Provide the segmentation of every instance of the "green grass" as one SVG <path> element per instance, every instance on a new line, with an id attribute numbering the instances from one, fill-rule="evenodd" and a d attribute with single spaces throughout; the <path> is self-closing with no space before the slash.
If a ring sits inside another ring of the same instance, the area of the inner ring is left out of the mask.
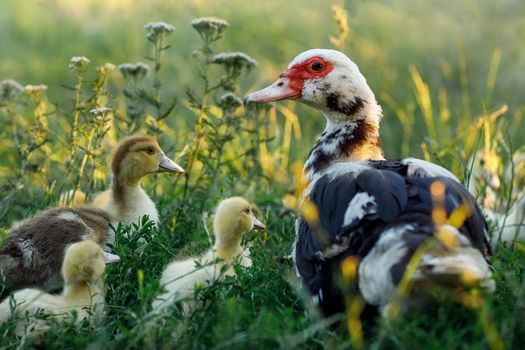
<path id="1" fill-rule="evenodd" d="M 321 130 L 324 121 L 317 111 L 292 103 L 246 109 L 220 105 L 219 98 L 228 91 L 241 96 L 274 80 L 296 54 L 311 47 L 330 47 L 329 36 L 338 34 L 338 26 L 331 18 L 331 2 L 293 1 L 256 1 L 248 7 L 244 1 L 121 1 L 78 1 L 74 7 L 64 0 L 32 3 L 11 0 L 0 3 L 0 79 L 13 78 L 24 85 L 45 83 L 49 87 L 44 96 L 21 94 L 14 99 L 0 98 L 0 233 L 6 233 L 12 224 L 58 202 L 63 192 L 77 188 L 90 196 L 109 185 L 107 159 L 112 145 L 132 132 L 146 132 L 158 137 L 163 150 L 188 170 L 188 177 L 162 174 L 145 179 L 144 186 L 158 205 L 161 227 L 118 227 L 115 249 L 123 261 L 107 268 L 107 318 L 93 330 L 87 325 L 57 324 L 44 336 L 44 348 L 162 348 L 223 349 L 268 348 L 344 349 L 354 346 L 344 323 L 331 327 L 310 304 L 287 259 L 294 241 L 294 215 L 282 209 L 282 198 L 293 189 L 294 172 Z M 493 147 L 507 166 L 512 150 L 523 144 L 524 82 L 519 73 L 524 65 L 525 6 L 517 1 L 413 1 L 335 1 L 347 9 L 350 31 L 343 50 L 357 62 L 384 109 L 381 134 L 387 157 L 412 156 L 425 157 L 453 170 L 459 177 L 468 178 L 466 161 L 477 148 Z M 500 245 L 493 258 L 497 290 L 477 308 L 470 309 L 445 301 L 434 310 L 413 314 L 365 328 L 365 347 L 373 349 L 435 348 L 500 349 L 500 339 L 506 348 L 522 348 L 525 344 L 525 253 Z M 265 233 L 248 235 L 254 263 L 249 269 L 238 268 L 238 276 L 198 291 L 195 311 L 186 318 L 178 304 L 161 320 L 152 320 L 150 304 L 160 289 L 158 279 L 169 261 L 204 251 L 209 244 L 202 213 L 211 211 L 220 198 L 241 194 L 256 203 L 268 229 Z M 144 61 L 155 52 L 145 37 L 144 24 L 162 20 L 178 27 L 167 39 L 171 47 L 163 52 L 158 77 L 162 87 L 156 96 L 154 70 L 134 87 L 116 70 L 97 86 L 97 65 Z M 223 67 L 192 56 L 192 52 L 205 44 L 190 24 L 191 19 L 207 15 L 222 17 L 231 24 L 219 41 L 208 43 L 213 52 L 243 51 L 258 61 L 258 67 L 233 74 Z M 0 348 L 31 348 L 31 342 L 15 338 L 11 325 L 0 325 Z M 111 123 L 97 123 L 89 113 L 90 108 L 111 106 Z M 71 56 L 83 55 L 92 60 L 83 72 L 73 72 L 67 69 Z M 505 103 L 509 110 L 489 124 L 481 121 Z M 135 253 L 139 236 L 149 241 L 143 253 Z M 506 185 L 499 194 L 505 199 Z"/>

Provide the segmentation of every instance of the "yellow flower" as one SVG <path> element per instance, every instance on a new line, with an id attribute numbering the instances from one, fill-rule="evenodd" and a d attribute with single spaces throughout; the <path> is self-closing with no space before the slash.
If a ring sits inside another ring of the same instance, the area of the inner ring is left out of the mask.
<path id="1" fill-rule="evenodd" d="M 357 275 L 358 268 L 360 260 L 359 257 L 355 256 L 347 256 L 349 257 L 345 258 L 341 264 L 341 271 L 344 278 L 351 281 L 356 279 Z"/>

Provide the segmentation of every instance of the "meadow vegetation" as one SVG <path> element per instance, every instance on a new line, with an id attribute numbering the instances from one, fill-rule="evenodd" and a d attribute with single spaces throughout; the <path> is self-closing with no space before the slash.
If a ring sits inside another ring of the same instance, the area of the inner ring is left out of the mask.
<path id="1" fill-rule="evenodd" d="M 145 179 L 143 185 L 158 205 L 161 223 L 158 229 L 146 217 L 141 225 L 115 227 L 117 240 L 112 248 L 123 260 L 107 268 L 107 318 L 95 328 L 55 323 L 41 341 L 49 348 L 220 348 L 235 349 L 272 347 L 317 349 L 362 348 L 522 348 L 525 344 L 525 249 L 519 244 L 511 248 L 500 243 L 493 255 L 497 291 L 492 295 L 457 304 L 444 298 L 441 307 L 423 314 L 414 314 L 363 327 L 364 335 L 348 334 L 346 321 L 321 319 L 293 272 L 289 256 L 294 240 L 294 214 L 290 209 L 297 194 L 294 182 L 310 147 L 325 123 L 318 113 L 295 103 L 242 107 L 241 96 L 274 80 L 296 54 L 311 47 L 334 47 L 347 53 L 360 67 L 384 110 L 381 133 L 387 158 L 414 156 L 431 160 L 452 170 L 466 184 L 470 178 L 468 160 L 478 149 L 493 149 L 506 167 L 525 140 L 521 127 L 525 113 L 525 102 L 520 93 L 525 87 L 521 72 L 525 64 L 525 6 L 520 0 L 488 1 L 314 1 L 255 1 L 249 5 L 240 0 L 166 2 L 162 1 L 9 1 L 0 3 L 0 131 L 0 237 L 5 236 L 12 225 L 46 207 L 69 203 L 80 194 L 86 202 L 110 184 L 108 157 L 115 144 L 129 134 L 146 133 L 156 137 L 165 153 L 185 168 L 186 174 L 178 176 L 159 175 Z M 170 260 L 204 251 L 210 244 L 211 213 L 219 199 L 240 194 L 254 202 L 268 231 L 250 234 L 246 243 L 252 245 L 253 267 L 246 269 L 237 266 L 238 276 L 196 291 L 197 305 L 189 317 L 183 317 L 181 305 L 175 304 L 159 322 L 149 307 L 160 290 L 158 279 Z M 13 324 L 0 325 L 0 348 L 32 348 L 31 339 L 16 339 Z M 503 183 L 497 195 L 509 198 L 510 184 Z M 144 250 L 137 254 L 141 236 L 149 243 Z M 202 16 L 220 17 L 203 21 Z"/>

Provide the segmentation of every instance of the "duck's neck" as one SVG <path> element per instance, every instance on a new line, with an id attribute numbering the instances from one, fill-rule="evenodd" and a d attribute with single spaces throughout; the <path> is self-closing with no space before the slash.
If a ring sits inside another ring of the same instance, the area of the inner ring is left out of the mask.
<path id="1" fill-rule="evenodd" d="M 232 259 L 242 253 L 243 250 L 241 246 L 241 240 L 237 238 L 230 239 L 221 239 L 216 241 L 213 249 L 217 257 L 226 260 Z"/>
<path id="2" fill-rule="evenodd" d="M 153 221 L 158 221 L 155 206 L 149 197 L 140 185 L 140 179 L 131 181 L 126 181 L 116 178 L 112 182 L 111 190 L 113 195 L 113 199 L 117 208 L 118 213 L 117 214 L 120 219 L 126 221 L 127 219 L 136 220 L 146 214 L 148 214 Z"/>
<path id="3" fill-rule="evenodd" d="M 115 198 L 120 200 L 121 199 L 125 199 L 129 193 L 133 193 L 135 191 L 139 191 L 141 188 L 140 182 L 140 178 L 136 179 L 127 179 L 119 177 L 115 177 L 112 182 L 112 190 Z"/>
<path id="4" fill-rule="evenodd" d="M 381 145 L 379 133 L 379 119 L 362 117 L 350 120 L 342 121 L 331 121 L 329 117 L 327 124 L 323 132 L 312 148 L 305 164 L 305 173 L 310 175 L 321 172 L 334 162 L 341 161 L 354 161 L 377 160 L 384 159 L 384 155 Z"/>
<path id="5" fill-rule="evenodd" d="M 102 294 L 102 287 L 97 283 L 90 283 L 84 282 L 69 283 L 65 283 L 62 295 L 67 298 L 70 298 L 87 304 L 97 296 Z"/>

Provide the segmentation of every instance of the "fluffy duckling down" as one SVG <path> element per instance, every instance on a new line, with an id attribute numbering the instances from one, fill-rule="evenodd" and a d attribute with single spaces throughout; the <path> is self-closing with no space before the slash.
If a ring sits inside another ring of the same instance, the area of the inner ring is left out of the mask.
<path id="1" fill-rule="evenodd" d="M 479 197 L 478 201 L 482 200 L 485 214 L 488 219 L 497 226 L 490 240 L 492 247 L 495 248 L 500 239 L 510 244 L 515 240 L 525 242 L 525 228 L 523 224 L 525 221 L 525 178 L 524 174 L 525 166 L 525 152 L 519 151 L 514 154 L 510 163 L 503 172 L 502 180 L 500 183 L 500 176 L 502 165 L 502 160 L 496 152 L 483 150 L 477 152 L 470 160 L 471 176 L 469 180 L 469 191 Z M 511 189 L 510 198 L 504 198 L 501 195 L 500 186 L 503 182 L 507 188 Z M 509 199 L 512 204 L 509 209 Z"/>
<path id="2" fill-rule="evenodd" d="M 525 185 L 525 152 L 521 150 L 514 153 L 508 163 L 504 166 L 502 159 L 494 150 L 479 150 L 469 159 L 469 169 L 471 169 L 471 173 L 468 186 L 469 191 L 477 197 L 479 203 L 482 199 L 483 208 L 501 213 L 508 211 L 508 199 L 503 197 L 501 188 L 503 184 L 503 191 L 511 191 L 510 198 L 511 203 L 515 203 L 523 192 Z"/>
<path id="3" fill-rule="evenodd" d="M 0 290 L 0 294 L 6 294 L 22 288 L 35 287 L 46 290 L 57 289 L 61 287 L 63 283 L 61 272 L 65 249 L 68 245 L 85 240 L 91 240 L 101 245 L 110 237 L 110 217 L 105 211 L 93 207 L 83 206 L 74 208 L 54 208 L 43 211 L 31 218 L 16 225 L 9 231 L 0 248 L 0 286 L 5 288 Z"/>
<path id="4" fill-rule="evenodd" d="M 49 327 L 48 320 L 39 319 L 34 315 L 38 312 L 43 312 L 58 320 L 64 320 L 71 316 L 72 312 L 76 312 L 78 324 L 85 318 L 92 324 L 100 320 L 103 315 L 105 291 L 104 279 L 105 263 L 118 261 L 118 257 L 105 254 L 99 245 L 92 241 L 88 240 L 70 245 L 66 250 L 62 271 L 65 283 L 62 293 L 58 295 L 48 294 L 39 289 L 21 289 L 0 304 L 0 323 L 12 320 L 17 322 L 16 332 L 19 337 L 28 334 L 38 336 L 45 332 Z M 11 305 L 15 305 L 12 312 Z"/>
<path id="5" fill-rule="evenodd" d="M 158 296 L 153 303 L 153 308 L 159 310 L 170 305 L 174 298 L 184 298 L 192 295 L 196 285 L 204 285 L 217 280 L 227 275 L 234 275 L 233 262 L 238 259 L 241 266 L 248 267 L 252 264 L 249 251 L 241 246 L 241 241 L 244 234 L 254 229 L 262 229 L 266 228 L 254 215 L 252 207 L 249 202 L 240 197 L 232 197 L 221 202 L 216 209 L 213 227 L 215 238 L 215 244 L 211 249 L 201 256 L 170 263 L 164 271 L 160 281 L 166 292 Z M 220 273 L 226 264 L 226 270 Z"/>
<path id="6" fill-rule="evenodd" d="M 183 168 L 178 165 L 166 156 L 155 139 L 147 135 L 130 136 L 120 144 L 113 156 L 111 163 L 111 168 L 113 176 L 112 184 L 110 189 L 98 195 L 92 204 L 106 211 L 112 216 L 113 223 L 121 223 L 125 224 L 138 223 L 144 215 L 148 215 L 151 220 L 158 224 L 159 220 L 158 212 L 155 204 L 143 189 L 140 184 L 142 178 L 150 174 L 163 172 L 178 173 L 184 173 Z"/>
<path id="7" fill-rule="evenodd" d="M 499 205 L 498 195 L 498 191 L 501 185 L 500 176 L 502 165 L 501 159 L 495 151 L 487 150 L 480 150 L 473 155 L 469 160 L 469 168 L 471 172 L 468 185 L 468 190 L 477 197 L 478 203 L 482 204 L 485 209 L 496 210 Z"/>

